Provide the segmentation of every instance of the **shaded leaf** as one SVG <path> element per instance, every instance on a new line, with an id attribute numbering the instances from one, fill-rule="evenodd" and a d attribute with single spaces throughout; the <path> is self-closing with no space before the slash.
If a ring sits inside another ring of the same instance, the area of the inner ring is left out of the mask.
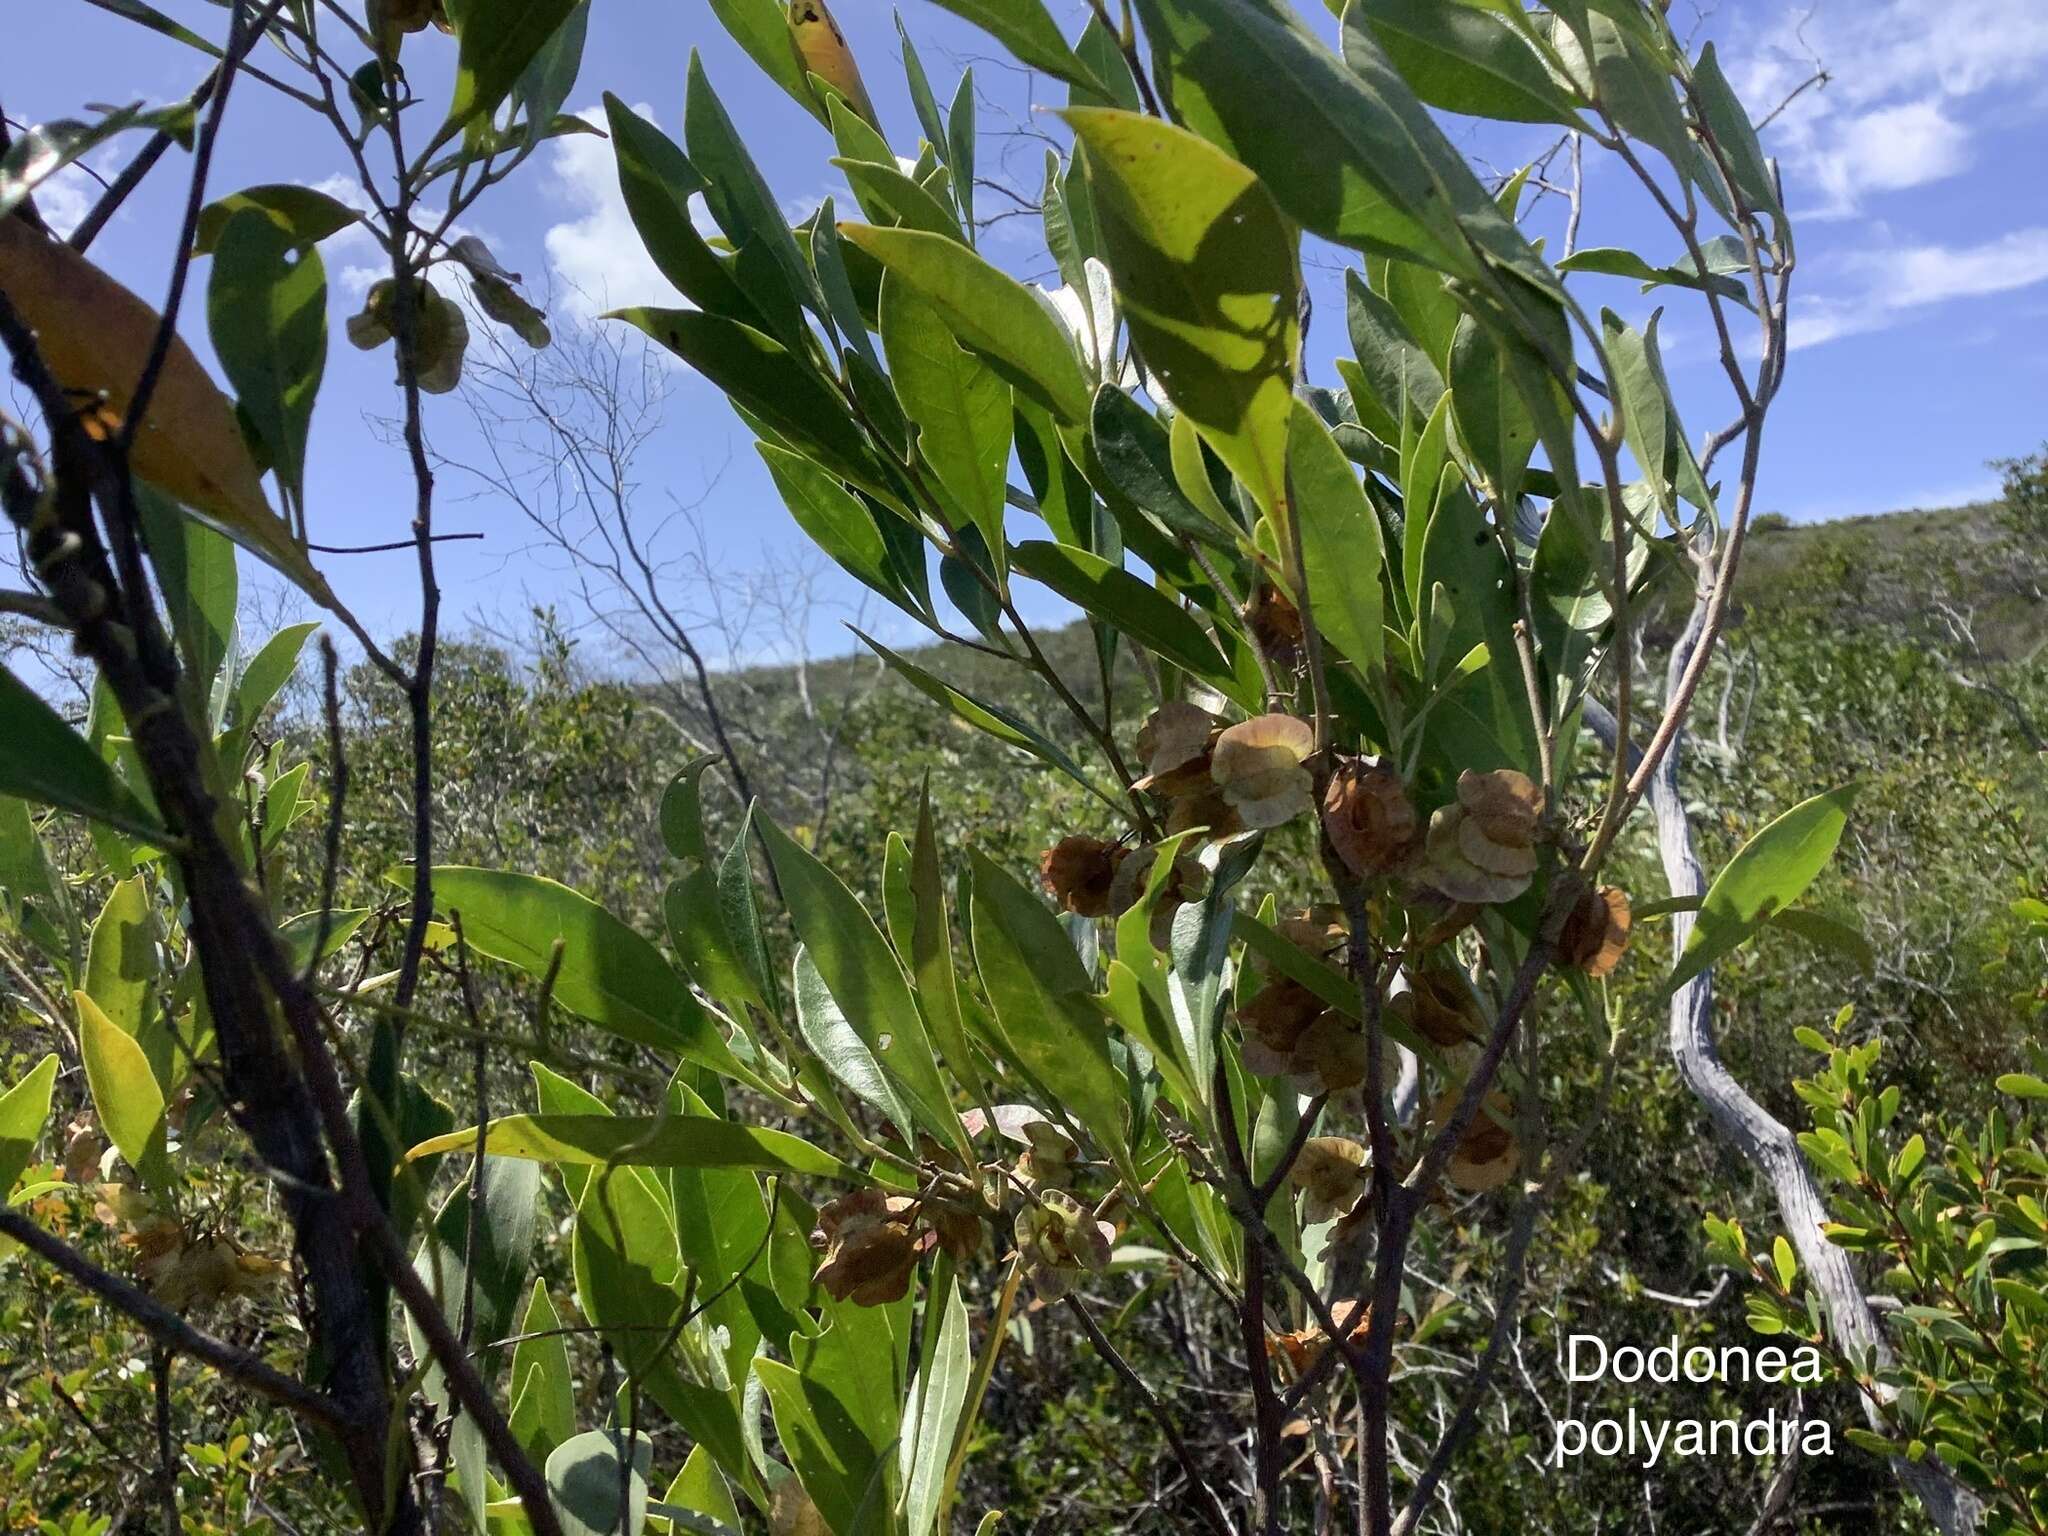
<path id="1" fill-rule="evenodd" d="M 312 411 L 325 367 L 327 344 L 327 289 L 324 266 L 315 247 L 300 243 L 265 211 L 249 208 L 230 214 L 217 239 L 208 286 L 208 332 L 237 398 L 238 405 L 259 438 L 288 505 L 302 505 L 306 446 Z"/>
<path id="2" fill-rule="evenodd" d="M 448 115 L 437 135 L 437 142 L 446 141 L 476 118 L 492 114 L 542 49 L 552 40 L 573 9 L 577 0 L 467 0 L 451 10 L 459 45 L 456 74 Z"/>
<path id="3" fill-rule="evenodd" d="M 1376 668 L 1383 656 L 1383 552 L 1379 522 L 1366 498 L 1357 474 L 1311 405 L 1296 401 L 1290 427 L 1289 466 L 1294 494 L 1292 511 L 1300 525 L 1304 579 L 1318 626 L 1346 657 L 1363 668 Z"/>
<path id="4" fill-rule="evenodd" d="M 1444 110 L 1503 121 L 1556 123 L 1566 127 L 1582 126 L 1572 94 L 1557 80 L 1519 28 L 1497 9 L 1455 0 L 1357 0 L 1356 11 L 1423 102 Z"/>
<path id="5" fill-rule="evenodd" d="M 55 806 L 145 837 L 158 838 L 164 834 L 154 817 L 116 777 L 105 759 L 58 715 L 43 698 L 20 681 L 11 670 L 0 668 L 0 792 L 39 804 Z"/>

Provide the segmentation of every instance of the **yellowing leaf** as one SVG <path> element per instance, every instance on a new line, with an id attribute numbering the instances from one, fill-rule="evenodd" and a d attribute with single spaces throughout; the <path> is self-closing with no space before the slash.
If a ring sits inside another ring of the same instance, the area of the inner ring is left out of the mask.
<path id="1" fill-rule="evenodd" d="M 855 111 L 870 124 L 879 127 L 879 122 L 856 61 L 835 19 L 823 0 L 790 0 L 789 22 L 796 49 L 805 69 L 841 95 Z"/>
<path id="2" fill-rule="evenodd" d="M 49 1115 L 51 1095 L 59 1064 L 56 1055 L 46 1055 L 29 1073 L 0 1096 L 0 1200 L 4 1200 L 31 1159 L 37 1139 L 41 1136 Z"/>
<path id="3" fill-rule="evenodd" d="M 79 1020 L 80 1048 L 93 1101 L 109 1139 L 148 1185 L 162 1190 L 171 1179 L 166 1153 L 165 1101 L 142 1046 L 108 1018 L 87 994 L 73 992 Z"/>
<path id="4" fill-rule="evenodd" d="M 325 584 L 266 500 L 257 467 L 240 432 L 232 406 L 182 339 L 174 338 L 129 457 L 132 469 L 295 580 L 320 602 L 332 603 Z M 59 383 L 76 400 L 105 402 L 92 420 L 95 432 L 118 431 L 145 366 L 160 319 L 154 309 L 76 252 L 14 219 L 0 220 L 0 285 L 24 320 L 36 331 L 45 362 Z"/>

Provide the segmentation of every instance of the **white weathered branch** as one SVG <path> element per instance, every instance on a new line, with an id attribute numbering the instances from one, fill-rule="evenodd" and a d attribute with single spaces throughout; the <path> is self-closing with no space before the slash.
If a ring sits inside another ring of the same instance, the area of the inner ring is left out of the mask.
<path id="1" fill-rule="evenodd" d="M 1848 1356 L 1876 1370 L 1892 1362 L 1892 1351 L 1866 1298 L 1849 1253 L 1826 1239 L 1822 1224 L 1830 1219 L 1821 1189 L 1791 1130 L 1756 1101 L 1720 1060 L 1714 1025 L 1711 968 L 1678 989 L 1670 1004 L 1670 1047 L 1681 1078 L 1706 1111 L 1718 1134 L 1769 1182 L 1785 1232 L 1824 1307 L 1833 1341 Z M 1706 888 L 1678 781 L 1682 734 L 1656 767 L 1648 793 L 1669 891 L 1672 896 L 1699 896 Z M 1918 1498 L 1938 1527 L 1949 1536 L 1976 1531 L 1982 1516 L 1981 1503 L 1931 1456 L 1917 1463 L 1895 1456 L 1891 1464 L 1899 1482 Z M 1696 606 L 1668 661 L 1668 677 L 1675 683 L 1688 664 L 1704 630 L 1705 601 Z M 1587 700 L 1587 726 L 1613 749 L 1614 718 L 1598 701 Z M 1683 947 L 1696 919 L 1690 910 L 1672 913 L 1673 950 Z M 1877 1404 L 1866 1397 L 1863 1405 L 1874 1429 L 1884 1429 Z"/>

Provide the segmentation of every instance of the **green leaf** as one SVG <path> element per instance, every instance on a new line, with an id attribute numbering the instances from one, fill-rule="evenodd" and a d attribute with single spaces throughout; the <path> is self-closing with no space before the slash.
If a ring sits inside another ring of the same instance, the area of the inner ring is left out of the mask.
<path id="1" fill-rule="evenodd" d="M 1300 286 L 1295 233 L 1267 191 L 1249 169 L 1201 137 L 1154 118 L 1109 109 L 1071 108 L 1063 114 L 1085 149 L 1090 190 L 1127 324 L 1146 369 L 1269 513 L 1285 500 L 1286 441 L 1300 337 L 1297 305 Z"/>
<path id="2" fill-rule="evenodd" d="M 919 1120 L 833 997 L 806 948 L 800 947 L 794 965 L 793 991 L 799 1036 L 833 1079 L 864 1102 L 884 1114 L 900 1132 L 905 1145 L 916 1145 Z"/>
<path id="3" fill-rule="evenodd" d="M 1448 428 L 1452 400 L 1448 392 L 1434 404 L 1420 435 L 1404 436 L 1402 449 L 1403 545 L 1403 583 L 1411 615 L 1422 615 L 1429 530 L 1448 463 Z"/>
<path id="4" fill-rule="evenodd" d="M 1117 626 L 1162 657 L 1229 693 L 1237 688 L 1232 671 L 1206 630 L 1184 609 L 1157 588 L 1132 573 L 1083 550 L 1045 541 L 1026 541 L 1013 549 L 1013 564 L 1018 571 L 1042 583 L 1088 613 Z"/>
<path id="5" fill-rule="evenodd" d="M 481 1205 L 473 1214 L 472 1183 L 467 1177 L 446 1198 L 413 1259 L 414 1271 L 437 1299 L 450 1326 L 459 1328 L 468 1314 L 471 1339 L 488 1343 L 510 1333 L 533 1252 L 542 1171 L 531 1161 L 488 1157 L 484 1160 Z M 440 1367 L 429 1363 L 422 1389 L 444 1411 L 452 1402 Z M 424 1333 L 409 1314 L 406 1327 L 414 1358 L 426 1362 L 433 1360 Z M 480 1510 L 482 1486 L 464 1486 L 465 1502 Z M 473 1150 L 476 1132 L 468 1130 Z M 475 1258 L 474 1279 L 468 1263 Z"/>
<path id="6" fill-rule="evenodd" d="M 576 117 L 563 117 L 560 113 L 577 81 L 587 37 L 590 0 L 576 0 L 569 13 L 532 58 L 515 83 L 509 97 L 517 122 L 523 130 L 521 141 L 528 146 L 564 131 L 596 132 L 595 128 Z M 565 129 L 562 124 L 578 124 L 577 128 Z"/>
<path id="7" fill-rule="evenodd" d="M 1747 266 L 1746 255 L 1731 269 L 1716 265 L 1713 250 L 1703 248 L 1710 264 L 1704 276 L 1694 269 L 1690 256 L 1671 266 L 1656 267 L 1635 252 L 1615 247 L 1588 247 L 1574 252 L 1556 263 L 1560 273 L 1585 272 L 1639 279 L 1644 293 L 1658 286 L 1677 286 L 1709 292 L 1753 308 L 1752 299 L 1746 286 L 1727 274 L 1729 270 L 1742 270 Z"/>
<path id="8" fill-rule="evenodd" d="M 544 1475 L 565 1536 L 614 1536 L 620 1532 L 641 1532 L 645 1527 L 652 1442 L 646 1435 L 635 1433 L 630 1469 L 624 1465 L 623 1437 L 612 1431 L 588 1431 L 563 1442 L 548 1456 Z M 622 1484 L 625 1490 L 625 1509 L 620 1509 Z"/>
<path id="9" fill-rule="evenodd" d="M 945 1473 L 974 1363 L 969 1346 L 966 1315 L 956 1284 L 947 1284 L 942 1300 L 936 1342 L 904 1403 L 900 1442 L 903 1495 L 903 1536 L 930 1536 L 937 1518 L 944 1488 Z"/>
<path id="10" fill-rule="evenodd" d="M 1602 343 L 1616 378 L 1628 447 L 1666 514 L 1675 517 L 1678 495 L 1703 508 L 1710 501 L 1695 459 L 1673 405 L 1657 344 L 1657 324 L 1662 312 L 1654 312 L 1645 330 L 1638 332 L 1611 310 L 1602 310 Z"/>
<path id="11" fill-rule="evenodd" d="M 879 377 L 880 359 L 871 341 L 866 315 L 879 304 L 879 281 L 875 282 L 870 304 L 865 311 L 855 290 L 838 228 L 834 199 L 826 197 L 810 227 L 810 255 L 835 326 L 843 340 L 853 347 L 861 360 Z"/>
<path id="12" fill-rule="evenodd" d="M 925 142 L 943 154 L 947 144 L 947 130 L 921 59 L 899 10 L 894 15 L 909 92 Z"/>
<path id="13" fill-rule="evenodd" d="M 914 613 L 919 612 L 897 579 L 876 515 L 829 473 L 801 455 L 763 442 L 755 444 L 790 512 L 805 534 L 848 573 L 893 603 Z"/>
<path id="14" fill-rule="evenodd" d="M 928 782 L 921 787 L 919 817 L 913 844 L 910 874 L 914 911 L 910 948 L 910 970 L 918 999 L 942 1059 L 958 1082 L 971 1087 L 979 1085 L 979 1069 L 965 1032 L 953 959 L 953 945 Z"/>
<path id="15" fill-rule="evenodd" d="M 744 323 L 702 311 L 639 307 L 615 311 L 606 316 L 632 323 L 702 373 L 744 411 L 764 422 L 792 446 L 873 490 L 889 495 L 888 485 L 839 398 L 800 359 L 772 337 Z"/>
<path id="16" fill-rule="evenodd" d="M 1446 390 L 1442 374 L 1388 300 L 1372 290 L 1355 269 L 1346 272 L 1347 316 L 1351 343 L 1370 396 L 1352 395 L 1362 423 L 1388 444 L 1400 443 L 1408 419 L 1420 424 Z"/>
<path id="17" fill-rule="evenodd" d="M 870 915 L 838 876 L 765 817 L 759 827 L 793 924 L 832 997 L 859 1038 L 916 1111 L 920 1122 L 941 1140 L 966 1151 L 967 1144 L 902 969 Z"/>
<path id="18" fill-rule="evenodd" d="M 555 1333 L 562 1325 L 543 1280 L 536 1278 L 517 1331 L 523 1335 L 552 1335 L 522 1338 L 511 1354 L 509 1397 L 513 1432 L 530 1457 L 544 1465 L 548 1454 L 575 1435 L 575 1396 L 565 1338 Z"/>
<path id="19" fill-rule="evenodd" d="M 702 866 L 669 883 L 662 905 L 671 942 L 688 975 L 713 1001 L 737 1015 L 748 1004 L 765 1009 L 767 1005 L 727 929 L 720 906 L 716 872 Z"/>
<path id="20" fill-rule="evenodd" d="M 1109 486 L 1175 533 L 1235 552 L 1243 531 L 1223 513 L 1213 494 L 1200 505 L 1185 493 L 1174 464 L 1174 438 L 1151 412 L 1115 384 L 1105 383 L 1096 391 L 1091 416 L 1091 436 L 1096 458 L 1113 483 Z M 1174 416 L 1175 432 L 1183 421 L 1192 433 L 1193 421 L 1184 415 Z"/>
<path id="21" fill-rule="evenodd" d="M 1713 42 L 1706 43 L 1692 69 L 1692 92 L 1706 126 L 1719 147 L 1736 191 L 1750 208 L 1771 214 L 1783 232 L 1785 221 L 1775 182 L 1750 117 L 1721 69 Z"/>
<path id="22" fill-rule="evenodd" d="M 0 1203 L 4 1203 L 30 1160 L 49 1117 L 52 1091 L 59 1063 L 56 1054 L 48 1054 L 19 1081 L 0 1096 Z"/>
<path id="23" fill-rule="evenodd" d="M 759 311 L 741 289 L 725 262 L 711 249 L 693 223 L 688 199 L 707 184 L 674 141 L 618 98 L 606 92 L 604 103 L 622 199 L 649 256 L 664 278 L 701 309 L 747 323 L 763 323 Z"/>
<path id="24" fill-rule="evenodd" d="M 253 211 L 266 216 L 302 248 L 316 244 L 361 220 L 357 211 L 329 194 L 295 183 L 253 185 L 214 201 L 201 210 L 195 233 L 194 255 L 212 255 L 229 222 L 240 212 Z"/>
<path id="25" fill-rule="evenodd" d="M 1280 205 L 1306 229 L 1357 248 L 1411 256 L 1452 274 L 1479 281 L 1490 265 L 1504 266 L 1544 290 L 1555 290 L 1555 280 L 1398 73 L 1355 9 L 1347 16 L 1342 61 L 1309 33 L 1299 17 L 1236 0 L 1139 0 L 1158 73 L 1168 78 L 1176 110 L 1186 125 L 1240 158 L 1262 178 Z"/>
<path id="26" fill-rule="evenodd" d="M 151 565 L 163 590 L 164 601 L 203 728 L 216 729 L 227 699 L 218 686 L 219 675 L 237 643 L 238 575 L 234 545 L 226 536 L 183 514 L 175 503 L 145 482 L 137 487 L 136 500 Z"/>
<path id="27" fill-rule="evenodd" d="M 1498 342 L 1469 314 L 1457 326 L 1448 358 L 1454 415 L 1459 439 L 1496 506 L 1513 511 L 1538 437 L 1533 416 L 1510 376 Z"/>
<path id="28" fill-rule="evenodd" d="M 219 234 L 208 285 L 208 331 L 242 412 L 262 444 L 288 506 L 302 505 L 307 435 L 327 356 L 327 290 L 324 267 L 316 248 L 299 242 L 265 211 L 249 207 L 231 214 Z"/>
<path id="29" fill-rule="evenodd" d="M 879 305 L 880 332 L 892 379 L 906 418 L 916 426 L 918 448 L 959 516 L 980 529 L 990 550 L 1000 555 L 1004 542 L 1004 505 L 1012 429 L 1011 391 L 999 376 L 973 353 L 957 344 L 942 314 L 897 272 L 884 276 Z"/>
<path id="30" fill-rule="evenodd" d="M 1670 73 L 1640 37 L 1618 23 L 1614 17 L 1596 12 L 1587 16 L 1585 29 L 1590 47 L 1590 69 L 1587 46 L 1572 29 L 1552 28 L 1552 42 L 1581 90 L 1591 87 L 1602 107 L 1628 135 L 1661 152 L 1681 176 L 1696 180 L 1697 155 L 1674 91 Z"/>
<path id="31" fill-rule="evenodd" d="M 711 1017 L 654 944 L 584 895 L 545 877 L 463 866 L 437 866 L 433 874 L 436 905 L 443 914 L 460 913 L 464 941 L 476 952 L 514 966 L 537 980 L 549 974 L 557 939 L 563 946 L 552 995 L 558 1005 L 619 1037 L 675 1053 L 709 1070 L 760 1086 L 758 1078 L 734 1057 Z M 410 871 L 401 867 L 387 876 L 394 884 L 409 885 Z"/>
<path id="32" fill-rule="evenodd" d="M 1692 932 L 1661 992 L 1666 997 L 1748 939 L 1759 926 L 1795 903 L 1831 857 L 1846 825 L 1848 809 L 1857 789 L 1852 785 L 1833 790 L 1797 805 L 1761 829 L 1734 856 L 1708 889 Z"/>
<path id="33" fill-rule="evenodd" d="M 1057 1108 L 1122 1164 L 1129 1160 L 1123 1117 L 1128 1100 L 1127 1088 L 1111 1057 L 1107 1030 L 1090 992 L 1090 981 L 1063 927 L 1042 902 L 978 850 L 973 850 L 970 924 L 976 964 L 1007 1043 L 1007 1052 L 1054 1097 Z"/>
<path id="34" fill-rule="evenodd" d="M 1289 467 L 1294 493 L 1293 514 L 1299 521 L 1305 582 L 1317 625 L 1346 657 L 1369 672 L 1381 663 L 1383 652 L 1382 540 L 1379 522 L 1367 500 L 1357 474 L 1311 405 L 1295 402 L 1289 437 Z"/>
<path id="35" fill-rule="evenodd" d="M 436 144 L 446 142 L 474 119 L 494 112 L 537 54 L 552 40 L 574 6 L 576 0 L 465 0 L 450 11 L 459 42 L 456 76 L 448 117 L 436 136 Z"/>
<path id="36" fill-rule="evenodd" d="M 1773 1266 L 1780 1285 L 1789 1291 L 1797 1276 L 1798 1270 L 1797 1260 L 1789 1241 L 1782 1234 L 1775 1237 L 1773 1245 Z"/>
<path id="37" fill-rule="evenodd" d="M 738 1508 L 727 1483 L 706 1447 L 694 1446 L 661 1501 L 650 1505 L 650 1513 L 660 1516 L 666 1512 L 673 1523 L 674 1536 L 686 1536 L 701 1530 L 708 1536 L 739 1536 L 742 1526 Z M 679 1511 L 712 1523 L 708 1525 L 687 1524 L 678 1518 Z"/>
<path id="38" fill-rule="evenodd" d="M 658 810 L 658 824 L 664 846 L 673 857 L 686 863 L 704 864 L 708 858 L 702 818 L 702 775 L 721 760 L 715 753 L 705 753 L 688 762 L 672 779 L 663 793 Z"/>
<path id="39" fill-rule="evenodd" d="M 83 990 L 95 1001 L 103 1017 L 130 1036 L 139 1036 L 151 1012 L 153 986 L 158 974 L 151 908 L 146 877 L 137 875 L 115 884 L 91 929 Z"/>
<path id="40" fill-rule="evenodd" d="M 837 1158 L 788 1133 L 697 1115 L 622 1117 L 605 1114 L 546 1114 L 505 1116 L 488 1122 L 485 1144 L 487 1155 L 581 1166 L 747 1169 L 859 1181 L 860 1175 Z M 475 1149 L 476 1133 L 472 1125 L 422 1142 L 407 1151 L 406 1160 Z"/>
<path id="41" fill-rule="evenodd" d="M 867 217 L 957 240 L 961 239 L 960 224 L 950 209 L 892 163 L 885 165 L 852 158 L 836 157 L 830 162 L 845 175 Z"/>
<path id="42" fill-rule="evenodd" d="M 84 992 L 73 993 L 79 1019 L 79 1044 L 93 1103 L 109 1139 L 146 1185 L 161 1192 L 169 1189 L 174 1181 L 166 1151 L 167 1129 L 164 1098 L 141 1044 L 110 1021 Z"/>
<path id="43" fill-rule="evenodd" d="M 971 725 L 1002 742 L 1025 751 L 1060 769 L 1080 784 L 1099 795 L 1103 793 L 1068 754 L 1039 729 L 1006 708 L 960 690 L 856 629 L 854 633 L 912 686 Z"/>
<path id="44" fill-rule="evenodd" d="M 695 49 L 688 65 L 685 111 L 685 138 L 691 161 L 705 181 L 704 194 L 715 220 L 737 248 L 745 249 L 750 240 L 760 242 L 776 264 L 791 292 L 823 320 L 828 311 L 812 270 L 804 260 L 777 201 L 708 80 Z"/>
<path id="45" fill-rule="evenodd" d="M 1022 63 L 1089 91 L 1100 93 L 1105 89 L 1065 39 L 1042 0 L 936 0 L 939 5 L 990 33 Z"/>
<path id="46" fill-rule="evenodd" d="M 1500 11 L 1460 0 L 1354 0 L 1355 9 L 1403 76 L 1426 104 L 1448 111 L 1504 121 L 1553 123 L 1572 128 L 1582 127 L 1574 97 L 1554 76 L 1519 28 Z"/>
<path id="47" fill-rule="evenodd" d="M 959 208 L 962 222 L 973 239 L 976 132 L 976 99 L 973 71 L 971 67 L 964 70 L 949 108 L 945 152 L 947 170 Z"/>
<path id="48" fill-rule="evenodd" d="M 1994 1082 L 1999 1092 L 2015 1097 L 2033 1100 L 2048 1100 L 2048 1082 L 2030 1074 L 2012 1073 L 1999 1076 Z"/>
<path id="49" fill-rule="evenodd" d="M 823 1307 L 828 1326 L 815 1337 L 791 1339 L 792 1365 L 757 1358 L 753 1366 L 772 1406 L 776 1430 L 784 1452 L 832 1530 L 846 1532 L 894 1532 L 892 1515 L 898 1495 L 894 1449 L 898 1433 L 898 1407 L 906 1392 L 909 1301 L 863 1308 L 850 1302 Z"/>
<path id="50" fill-rule="evenodd" d="M 822 123 L 827 121 L 825 109 L 808 83 L 806 71 L 794 45 L 788 21 L 787 5 L 780 0 L 710 0 L 711 8 L 732 37 L 767 76 Z"/>
<path id="51" fill-rule="evenodd" d="M 146 838 L 159 839 L 165 834 L 155 818 L 115 776 L 108 763 L 37 694 L 20 681 L 10 669 L 0 668 L 0 793 L 74 812 Z"/>
<path id="52" fill-rule="evenodd" d="M 768 1013 L 779 1015 L 781 1000 L 769 958 L 760 915 L 750 843 L 757 808 L 750 803 L 719 862 L 717 877 L 719 907 L 726 931 L 759 996 L 765 1000 Z"/>
<path id="53" fill-rule="evenodd" d="M 981 354 L 1011 384 L 1073 426 L 1087 423 L 1093 390 L 1060 322 L 1026 287 L 954 239 L 917 230 L 842 223 L 840 234 L 914 289 L 939 312 L 959 343 Z"/>

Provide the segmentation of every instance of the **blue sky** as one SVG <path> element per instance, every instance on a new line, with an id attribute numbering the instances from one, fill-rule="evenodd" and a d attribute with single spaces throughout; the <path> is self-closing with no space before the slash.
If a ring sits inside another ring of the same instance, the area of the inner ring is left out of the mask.
<path id="1" fill-rule="evenodd" d="M 1759 116 L 1823 63 L 1833 80 L 1801 94 L 1766 130 L 1767 149 L 1781 157 L 1801 240 L 1791 371 L 1769 430 L 1758 506 L 1804 520 L 1976 499 L 1996 486 L 1986 459 L 2029 451 L 2048 435 L 2048 206 L 2038 179 L 2048 151 L 2048 0 L 1675 0 L 1674 22 L 1716 42 L 1732 77 Z M 827 136 L 729 42 L 704 0 L 595 0 L 575 109 L 594 107 L 604 89 L 642 106 L 678 139 L 686 62 L 694 46 L 789 213 L 800 218 L 836 187 Z M 803 577 L 802 540 L 753 456 L 747 433 L 709 385 L 679 371 L 635 472 L 651 518 L 677 502 L 702 502 L 677 567 L 757 574 L 749 589 L 771 618 L 742 654 L 773 654 L 773 614 Z M 670 301 L 625 218 L 604 140 L 579 136 L 545 147 L 522 175 L 481 204 L 469 224 L 533 290 L 553 293 L 557 328 L 581 326 L 608 304 Z M 365 417 L 392 411 L 389 353 L 356 354 L 339 332 L 372 276 L 376 253 L 344 236 L 326 247 L 334 313 L 328 374 L 315 419 L 308 487 L 316 540 L 353 545 L 406 536 L 411 491 L 399 454 L 365 431 Z M 170 99 L 187 93 L 205 68 L 200 56 L 75 0 L 10 8 L 0 101 L 15 122 L 78 114 L 86 103 Z M 991 42 L 926 0 L 903 0 L 904 14 L 942 101 L 971 62 L 983 103 L 983 171 L 1033 197 L 1042 153 L 1031 103 L 1061 103 L 1062 89 L 1000 60 Z M 518 513 L 449 475 L 440 526 L 486 537 L 442 548 L 443 587 L 453 615 L 514 624 L 529 600 L 575 602 L 557 561 L 540 558 Z M 245 79 L 237 87 L 212 193 L 270 180 L 324 184 L 345 158 L 323 125 L 292 103 Z M 94 257 L 155 302 L 187 166 L 175 153 L 99 239 Z M 896 149 L 913 154 L 917 141 L 890 8 L 876 0 L 841 0 L 837 8 Z M 1623 171 L 1591 154 L 1582 245 L 1627 244 L 1668 260 L 1677 249 Z M 1730 414 L 1704 321 L 1679 299 L 1663 323 L 1668 366 L 1695 439 Z M 325 560 L 343 596 L 378 633 L 404 629 L 416 602 L 408 555 Z M 1547 147 L 1547 134 L 1450 121 L 1451 133 L 1486 165 L 1504 172 Z M 1020 275 L 1044 280 L 1050 269 L 1030 218 L 992 231 L 983 249 Z M 1335 271 L 1319 269 L 1311 354 L 1320 381 L 1343 338 Z M 452 458 L 480 457 L 473 414 L 453 397 L 430 402 L 429 431 Z M 405 61 L 423 95 L 443 87 L 454 44 L 432 32 L 410 40 Z M 42 209 L 60 226 L 76 221 L 98 189 L 75 171 L 44 191 Z M 165 1 L 167 10 L 208 35 L 225 29 L 217 5 Z M 1608 283 L 1590 294 L 1641 319 L 1647 308 L 1632 284 Z M 852 585 L 825 571 L 815 585 L 827 600 L 847 597 Z M 132 139 L 93 157 L 102 172 L 123 163 Z M 187 309 L 187 332 L 203 352 L 202 302 Z M 1051 0 L 1051 10 L 1079 28 L 1081 0 Z M 817 618 L 811 642 L 832 649 L 837 628 Z M 1554 235 L 1560 210 L 1553 200 L 1532 221 Z"/>

